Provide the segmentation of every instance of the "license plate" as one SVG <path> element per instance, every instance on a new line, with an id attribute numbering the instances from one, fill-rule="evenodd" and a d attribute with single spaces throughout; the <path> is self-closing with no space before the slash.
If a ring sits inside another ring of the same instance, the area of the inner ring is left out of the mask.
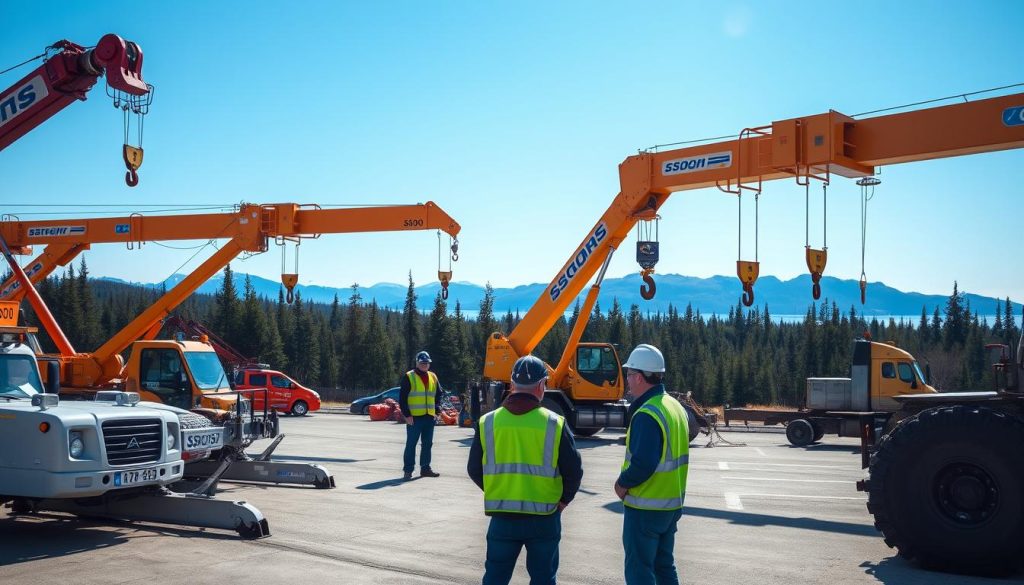
<path id="1" fill-rule="evenodd" d="M 156 480 L 158 476 L 157 468 L 151 468 L 149 469 L 144 469 L 118 472 L 114 477 L 114 485 L 120 487 L 133 485 Z"/>
<path id="2" fill-rule="evenodd" d="M 184 431 L 184 447 L 185 451 L 190 451 L 218 449 L 223 445 L 223 428 L 219 428 L 210 430 Z"/>

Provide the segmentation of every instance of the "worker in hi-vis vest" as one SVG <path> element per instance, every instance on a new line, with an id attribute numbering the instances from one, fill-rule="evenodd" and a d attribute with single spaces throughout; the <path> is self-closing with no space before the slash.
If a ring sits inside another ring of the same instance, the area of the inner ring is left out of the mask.
<path id="1" fill-rule="evenodd" d="M 625 461 L 614 487 L 615 493 L 624 502 L 623 543 L 625 554 L 625 581 L 626 585 L 667 584 L 677 585 L 679 581 L 674 561 L 674 547 L 677 524 L 682 514 L 687 478 L 689 437 L 686 412 L 680 403 L 666 392 L 663 384 L 665 361 L 660 351 L 652 345 L 640 344 L 633 350 L 623 368 L 629 394 L 632 400 L 629 410 L 630 422 L 627 432 Z"/>
<path id="2" fill-rule="evenodd" d="M 487 547 L 483 585 L 504 585 L 510 582 L 519 553 L 524 546 L 527 552 L 526 563 L 531 585 L 552 585 L 556 582 L 561 532 L 561 512 L 573 499 L 579 488 L 583 474 L 580 456 L 564 418 L 541 406 L 548 376 L 547 366 L 537 357 L 528 354 L 514 363 L 511 379 L 511 392 L 499 408 L 481 417 L 471 446 L 467 468 L 469 476 L 484 492 L 484 511 L 491 519 L 487 534 Z"/>
<path id="3" fill-rule="evenodd" d="M 431 453 L 435 422 L 436 409 L 441 400 L 441 387 L 436 374 L 430 371 L 431 357 L 425 350 L 417 353 L 415 368 L 407 372 L 400 382 L 400 396 L 399 405 L 406 422 L 407 438 L 404 454 L 404 480 L 411 480 L 415 466 L 415 451 L 417 442 L 421 442 L 420 461 L 420 477 L 439 477 L 440 474 L 431 469 Z"/>

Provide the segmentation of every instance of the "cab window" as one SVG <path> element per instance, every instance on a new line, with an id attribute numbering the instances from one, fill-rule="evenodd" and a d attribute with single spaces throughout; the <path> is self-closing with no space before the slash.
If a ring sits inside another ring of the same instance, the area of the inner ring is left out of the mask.
<path id="1" fill-rule="evenodd" d="M 290 387 L 290 380 L 286 377 L 275 375 L 271 375 L 271 382 L 273 387 L 286 389 Z"/>
<path id="2" fill-rule="evenodd" d="M 266 374 L 251 374 L 249 377 L 249 385 L 256 386 L 265 387 L 267 382 L 267 378 Z"/>
<path id="3" fill-rule="evenodd" d="M 164 348 L 143 349 L 140 358 L 140 384 L 142 388 L 159 396 L 163 403 L 181 408 L 189 408 L 190 386 L 182 364 L 181 356 L 177 350 Z"/>
<path id="4" fill-rule="evenodd" d="M 615 384 L 618 378 L 619 366 L 615 355 L 610 346 L 600 346 L 598 347 L 581 347 L 577 349 L 576 369 L 580 376 L 589 382 L 599 386 L 605 383 Z"/>
<path id="5" fill-rule="evenodd" d="M 881 369 L 881 373 L 883 378 L 896 378 L 896 372 L 894 364 L 890 362 L 883 362 Z"/>
<path id="6" fill-rule="evenodd" d="M 914 382 L 914 377 L 913 370 L 910 364 L 906 363 L 898 363 L 898 369 L 899 379 L 904 382 L 909 383 Z"/>

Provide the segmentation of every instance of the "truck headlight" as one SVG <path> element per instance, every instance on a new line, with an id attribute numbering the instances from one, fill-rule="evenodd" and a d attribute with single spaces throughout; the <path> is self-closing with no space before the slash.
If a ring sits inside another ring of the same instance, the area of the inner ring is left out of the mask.
<path id="1" fill-rule="evenodd" d="M 166 451 L 170 451 L 174 449 L 176 444 L 176 439 L 174 434 L 168 431 L 165 443 L 166 443 Z"/>
<path id="2" fill-rule="evenodd" d="M 69 436 L 69 451 L 72 458 L 80 458 L 84 451 L 84 443 L 80 432 L 71 432 Z"/>

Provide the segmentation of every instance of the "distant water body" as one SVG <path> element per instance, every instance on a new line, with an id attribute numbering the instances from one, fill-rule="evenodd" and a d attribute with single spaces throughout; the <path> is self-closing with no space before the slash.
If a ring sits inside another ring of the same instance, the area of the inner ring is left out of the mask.
<path id="1" fill-rule="evenodd" d="M 890 318 L 897 323 L 903 321 L 916 327 L 920 321 L 921 315 L 857 315 L 866 319 L 869 324 L 873 318 L 881 324 L 888 324 Z M 772 323 L 798 323 L 804 321 L 805 315 L 771 314 Z M 462 314 L 466 319 L 477 320 L 479 310 L 462 310 Z M 995 321 L 995 315 L 979 315 L 979 319 L 987 322 L 990 327 Z M 507 311 L 495 311 L 495 319 L 500 320 L 506 315 Z M 728 314 L 715 314 L 718 318 L 723 320 L 728 318 Z M 714 314 L 701 314 L 702 318 L 706 321 Z M 567 312 L 564 316 L 568 321 L 572 316 L 572 312 Z M 525 317 L 526 311 L 519 311 L 519 318 Z M 848 312 L 842 312 L 839 318 L 848 317 Z M 928 318 L 929 324 L 932 317 L 929 313 Z"/>

